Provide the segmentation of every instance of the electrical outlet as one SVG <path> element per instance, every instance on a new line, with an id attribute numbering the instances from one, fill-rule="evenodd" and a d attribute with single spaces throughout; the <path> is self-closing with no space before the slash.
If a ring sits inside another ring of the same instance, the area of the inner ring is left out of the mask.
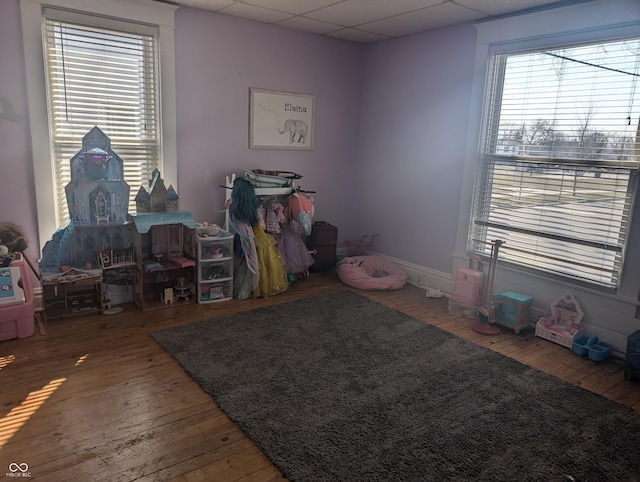
<path id="1" fill-rule="evenodd" d="M 417 284 L 420 286 L 424 286 L 425 284 L 425 275 L 423 274 L 418 274 L 417 279 Z"/>

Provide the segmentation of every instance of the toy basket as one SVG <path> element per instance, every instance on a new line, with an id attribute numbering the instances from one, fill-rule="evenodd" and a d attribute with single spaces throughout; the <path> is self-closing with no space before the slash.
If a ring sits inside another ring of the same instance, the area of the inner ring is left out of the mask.
<path id="1" fill-rule="evenodd" d="M 365 255 L 367 250 L 371 247 L 371 243 L 369 242 L 358 240 L 350 240 L 346 242 L 347 246 L 352 256 L 360 256 Z"/>
<path id="2" fill-rule="evenodd" d="M 293 172 L 285 171 L 271 171 L 256 169 L 252 170 L 245 170 L 245 177 L 254 187 L 263 188 L 274 188 L 291 187 L 293 180 L 300 179 L 303 177 L 302 176 Z"/>
<path id="3" fill-rule="evenodd" d="M 479 316 L 479 307 L 475 305 L 469 304 L 451 299 L 450 298 L 448 303 L 449 307 L 448 313 L 462 317 L 471 318 L 477 320 Z"/>
<path id="4" fill-rule="evenodd" d="M 196 229 L 196 233 L 200 236 L 216 236 L 221 233 L 221 229 L 218 225 L 205 222 L 203 223 L 197 223 Z"/>
<path id="5" fill-rule="evenodd" d="M 590 360 L 597 361 L 603 361 L 611 355 L 612 350 L 612 346 L 606 343 L 599 341 L 598 337 L 581 337 L 574 340 L 572 346 L 572 351 L 578 355 L 582 356 L 587 355 Z"/>
<path id="6" fill-rule="evenodd" d="M 371 248 L 373 244 L 373 240 L 379 235 L 375 234 L 371 237 L 371 241 L 365 241 L 369 236 L 365 235 L 359 240 L 349 240 L 345 242 L 352 256 L 361 256 L 365 255 L 367 250 Z"/>

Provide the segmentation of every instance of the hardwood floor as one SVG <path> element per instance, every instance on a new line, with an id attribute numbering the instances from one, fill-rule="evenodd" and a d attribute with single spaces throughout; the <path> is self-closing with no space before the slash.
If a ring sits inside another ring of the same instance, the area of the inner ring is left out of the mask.
<path id="1" fill-rule="evenodd" d="M 31 338 L 0 342 L 0 476 L 26 463 L 32 480 L 61 481 L 162 481 L 166 480 L 253 481 L 282 480 L 282 475 L 259 450 L 220 410 L 217 406 L 150 337 L 149 332 L 162 328 L 348 288 L 339 282 L 332 273 L 313 273 L 309 280 L 295 282 L 284 294 L 266 299 L 234 300 L 216 304 L 175 306 L 153 312 L 141 312 L 129 305 L 121 314 L 107 315 L 96 314 L 50 321 Z M 400 291 L 360 293 L 393 308 L 630 407 L 640 412 L 640 384 L 624 380 L 622 364 L 618 359 L 597 363 L 575 355 L 568 349 L 529 334 L 518 336 L 507 330 L 496 336 L 478 335 L 469 328 L 475 320 L 449 315 L 446 299 L 427 299 L 423 290 L 408 285 Z"/>

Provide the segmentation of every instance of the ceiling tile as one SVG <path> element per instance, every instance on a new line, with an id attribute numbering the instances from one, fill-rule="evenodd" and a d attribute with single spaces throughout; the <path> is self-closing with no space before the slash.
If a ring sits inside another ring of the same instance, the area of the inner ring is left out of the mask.
<path id="1" fill-rule="evenodd" d="M 559 7 L 564 5 L 594 1 L 592 0 L 155 0 L 214 11 L 267 23 L 274 23 L 287 27 L 347 39 L 358 42 L 368 42 L 390 37 L 397 37 L 500 15 L 519 14 L 525 11 Z"/>
<path id="2" fill-rule="evenodd" d="M 195 8 L 199 8 L 214 11 L 216 11 L 222 8 L 227 7 L 235 3 L 235 0 L 181 0 L 177 2 L 181 5 Z"/>
<path id="3" fill-rule="evenodd" d="M 327 34 L 328 36 L 342 39 L 357 42 L 364 43 L 373 42 L 386 39 L 387 37 L 385 36 L 350 28 L 346 28 L 341 30 L 333 32 Z"/>
<path id="4" fill-rule="evenodd" d="M 478 12 L 450 3 L 446 3 L 423 9 L 418 11 L 360 25 L 359 28 L 368 32 L 394 37 L 418 33 L 431 29 L 439 28 L 456 23 L 462 23 L 477 20 L 485 16 Z"/>
<path id="5" fill-rule="evenodd" d="M 342 29 L 341 26 L 311 19 L 299 16 L 295 16 L 278 23 L 278 25 L 293 29 L 297 29 L 313 33 L 324 34 Z"/>
<path id="6" fill-rule="evenodd" d="M 296 15 L 298 15 L 314 11 L 335 3 L 340 0 L 299 0 L 295 1 L 287 0 L 242 0 L 242 3 L 246 3 L 252 5 L 271 9 Z"/>
<path id="7" fill-rule="evenodd" d="M 538 7 L 555 3 L 559 3 L 559 0 L 451 0 L 455 3 L 490 15 L 499 15 Z"/>
<path id="8" fill-rule="evenodd" d="M 360 24 L 387 17 L 414 11 L 418 9 L 443 3 L 443 0 L 346 0 L 307 14 L 306 16 L 314 19 L 347 26 L 356 26 Z"/>
<path id="9" fill-rule="evenodd" d="M 219 10 L 220 13 L 236 16 L 261 22 L 272 23 L 279 22 L 291 17 L 291 14 L 281 12 L 244 3 L 237 2 L 228 7 Z"/>

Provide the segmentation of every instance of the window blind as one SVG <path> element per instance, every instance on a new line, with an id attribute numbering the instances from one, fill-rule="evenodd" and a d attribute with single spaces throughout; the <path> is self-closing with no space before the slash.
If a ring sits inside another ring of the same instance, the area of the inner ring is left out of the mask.
<path id="1" fill-rule="evenodd" d="M 500 259 L 520 266 L 609 288 L 616 288 L 620 278 L 636 188 L 640 154 L 638 86 L 640 79 L 640 39 L 627 39 L 612 42 L 527 52 L 492 54 L 488 78 L 470 242 L 473 251 L 489 256 L 492 239 L 506 241 L 500 252 Z"/>
<path id="2" fill-rule="evenodd" d="M 125 22 L 109 20 L 46 8 L 43 34 L 46 68 L 46 76 L 57 210 L 59 226 L 64 225 L 69 216 L 64 189 L 70 180 L 70 160 L 82 146 L 82 138 L 93 126 L 98 126 L 111 140 L 111 147 L 124 161 L 125 181 L 131 186 L 130 213 L 135 211 L 134 198 L 139 186 L 147 182 L 155 168 L 161 169 L 161 153 L 157 56 L 157 33 L 153 27 Z M 105 27 L 99 25 L 106 22 L 110 25 Z"/>

